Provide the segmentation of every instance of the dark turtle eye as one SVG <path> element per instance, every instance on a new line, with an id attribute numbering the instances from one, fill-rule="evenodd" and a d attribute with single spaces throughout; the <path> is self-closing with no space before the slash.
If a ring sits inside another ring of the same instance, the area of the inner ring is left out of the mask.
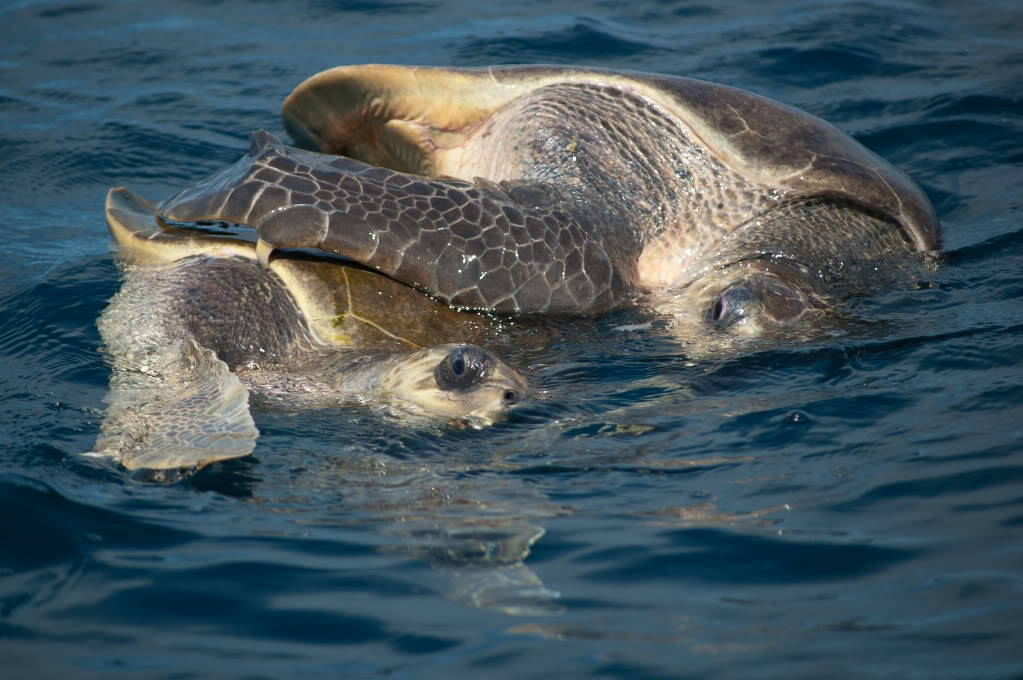
<path id="1" fill-rule="evenodd" d="M 723 315 L 725 307 L 725 301 L 720 297 L 716 299 L 712 312 L 712 316 L 714 321 L 720 321 Z"/>
<path id="2" fill-rule="evenodd" d="M 724 327 L 733 325 L 745 317 L 751 315 L 754 298 L 754 294 L 751 286 L 747 281 L 727 289 L 718 295 L 708 313 L 709 320 L 716 325 Z"/>
<path id="3" fill-rule="evenodd" d="M 445 390 L 466 390 L 479 384 L 489 373 L 494 363 L 492 355 L 487 351 L 475 346 L 468 345 L 452 350 L 438 365 L 435 370 L 435 378 L 440 389 Z"/>
<path id="4" fill-rule="evenodd" d="M 450 364 L 452 371 L 456 377 L 462 376 L 464 373 L 466 368 L 464 356 L 462 355 L 465 353 L 459 350 L 449 356 L 450 360 Z"/>

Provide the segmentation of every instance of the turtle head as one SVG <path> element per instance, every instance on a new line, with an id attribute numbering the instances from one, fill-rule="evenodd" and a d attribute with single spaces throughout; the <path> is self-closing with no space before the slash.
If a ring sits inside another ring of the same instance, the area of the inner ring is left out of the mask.
<path id="1" fill-rule="evenodd" d="M 403 358 L 398 366 L 389 371 L 384 381 L 388 390 L 395 396 L 413 404 L 429 415 L 457 417 L 468 416 L 490 422 L 527 396 L 530 390 L 523 377 L 487 350 L 475 345 L 444 344 L 419 350 Z"/>
<path id="2" fill-rule="evenodd" d="M 823 299 L 810 269 L 794 262 L 752 260 L 740 263 L 718 270 L 713 270 L 692 288 L 693 303 L 703 310 L 703 322 L 716 330 L 739 336 L 760 336 L 778 330 L 798 328 L 818 317 L 824 308 Z"/>
<path id="3" fill-rule="evenodd" d="M 706 311 L 707 321 L 714 327 L 744 335 L 758 335 L 767 330 L 786 326 L 816 315 L 817 309 L 810 296 L 798 286 L 773 276 L 760 274 L 738 280 L 725 288 L 713 298 Z"/>

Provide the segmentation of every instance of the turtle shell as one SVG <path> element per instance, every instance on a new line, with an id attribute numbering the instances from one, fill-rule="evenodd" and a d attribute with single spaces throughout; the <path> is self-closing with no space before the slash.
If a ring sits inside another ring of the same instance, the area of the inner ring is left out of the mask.
<path id="1" fill-rule="evenodd" d="M 896 219 L 920 251 L 939 247 L 939 223 L 925 194 L 909 177 L 827 122 L 798 109 L 737 88 L 686 77 L 570 66 L 545 65 L 451 68 L 363 65 L 332 68 L 306 79 L 286 98 L 282 110 L 286 129 L 300 145 L 327 153 L 341 154 L 400 171 L 472 179 L 476 169 L 466 156 L 454 152 L 477 133 L 484 121 L 521 98 L 539 90 L 567 84 L 607 88 L 662 110 L 678 127 L 724 165 L 752 182 L 778 188 L 790 195 L 837 194 Z M 629 112 L 622 107 L 623 120 L 628 124 Z"/>

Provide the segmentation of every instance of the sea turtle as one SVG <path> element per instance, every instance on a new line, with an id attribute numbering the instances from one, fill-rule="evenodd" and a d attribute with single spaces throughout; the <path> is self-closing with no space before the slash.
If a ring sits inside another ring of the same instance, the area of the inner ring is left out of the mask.
<path id="1" fill-rule="evenodd" d="M 258 433 L 248 409 L 249 390 L 289 403 L 324 404 L 347 398 L 387 401 L 417 413 L 444 417 L 465 416 L 483 423 L 521 399 L 529 389 L 523 377 L 481 346 L 467 343 L 484 339 L 490 332 L 486 318 L 456 313 L 407 286 L 351 263 L 298 253 L 275 259 L 267 269 L 257 263 L 255 244 L 214 226 L 187 228 L 156 219 L 153 205 L 120 188 L 107 195 L 106 218 L 125 262 L 125 283 L 97 322 L 114 365 L 108 411 L 93 455 L 111 457 L 129 469 L 190 468 L 252 452 Z"/>
<path id="2" fill-rule="evenodd" d="M 745 334 L 802 323 L 854 290 L 850 268 L 868 262 L 868 271 L 886 269 L 886 258 L 939 247 L 939 225 L 927 197 L 909 178 L 835 128 L 809 114 L 735 88 L 687 78 L 565 66 L 517 66 L 470 69 L 367 65 L 329 69 L 304 81 L 283 103 L 284 126 L 299 145 L 317 152 L 288 147 L 267 132 L 254 133 L 249 153 L 234 165 L 160 203 L 156 211 L 171 221 L 222 220 L 254 227 L 258 233 L 257 255 L 264 266 L 277 248 L 309 246 L 340 253 L 455 306 L 506 312 L 599 312 L 639 299 L 713 328 Z"/>

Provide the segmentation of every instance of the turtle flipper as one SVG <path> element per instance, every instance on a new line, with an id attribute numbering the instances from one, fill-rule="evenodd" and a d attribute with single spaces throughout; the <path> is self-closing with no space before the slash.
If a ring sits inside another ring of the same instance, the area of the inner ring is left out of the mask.
<path id="1" fill-rule="evenodd" d="M 453 170 L 461 169 L 440 158 L 444 150 L 460 148 L 479 130 L 480 125 L 495 113 L 538 86 L 563 80 L 565 76 L 556 69 L 537 79 L 535 70 L 511 67 L 459 69 L 372 64 L 332 68 L 308 78 L 289 95 L 281 108 L 286 130 L 300 147 L 359 159 L 374 165 L 430 176 L 441 174 L 461 175 Z"/>
<path id="2" fill-rule="evenodd" d="M 116 356 L 107 402 L 109 406 L 95 450 L 88 455 L 113 458 L 129 469 L 165 469 L 202 467 L 212 462 L 248 455 L 254 447 L 258 433 L 248 409 L 248 391 L 215 353 L 190 340 L 164 365 L 144 371 L 127 365 L 125 358 Z"/>
<path id="3" fill-rule="evenodd" d="M 413 540 L 407 539 L 401 549 L 424 559 L 437 569 L 448 574 L 451 579 L 450 597 L 469 606 L 516 615 L 534 615 L 557 614 L 563 612 L 559 592 L 548 589 L 537 574 L 525 564 L 531 548 L 546 532 L 541 526 L 512 517 L 478 517 L 471 520 L 449 517 L 440 512 L 430 520 L 430 527 L 416 529 Z M 487 508 L 488 514 L 496 508 Z"/>
<path id="4" fill-rule="evenodd" d="M 259 257 L 265 264 L 272 250 L 279 247 L 315 247 L 342 254 L 407 284 L 423 289 L 452 305 L 500 311 L 599 311 L 618 304 L 631 285 L 639 246 L 607 241 L 596 226 L 604 217 L 599 201 L 583 200 L 549 184 L 533 182 L 475 182 L 423 177 L 372 166 L 351 159 L 288 148 L 270 133 L 256 131 L 248 154 L 235 164 L 162 202 L 157 209 L 162 218 L 177 221 L 221 220 L 254 227 L 260 236 Z"/>
<path id="5" fill-rule="evenodd" d="M 542 527 L 527 523 L 513 522 L 506 526 L 488 527 L 484 532 L 478 527 L 469 527 L 459 530 L 452 528 L 451 537 L 463 544 L 468 544 L 481 553 L 465 563 L 460 564 L 450 558 L 457 553 L 456 543 L 449 545 L 447 550 L 448 562 L 446 569 L 450 572 L 453 586 L 452 597 L 456 600 L 481 609 L 499 611 L 513 615 L 549 615 L 563 613 L 564 607 L 559 603 L 560 593 L 547 588 L 537 574 L 525 564 L 532 545 L 546 533 Z"/>
<path id="6" fill-rule="evenodd" d="M 536 574 L 522 562 L 512 564 L 451 570 L 453 586 L 452 596 L 455 600 L 480 609 L 499 611 L 507 614 L 528 616 L 561 614 L 565 607 L 558 602 L 562 594 L 547 588 Z"/>

